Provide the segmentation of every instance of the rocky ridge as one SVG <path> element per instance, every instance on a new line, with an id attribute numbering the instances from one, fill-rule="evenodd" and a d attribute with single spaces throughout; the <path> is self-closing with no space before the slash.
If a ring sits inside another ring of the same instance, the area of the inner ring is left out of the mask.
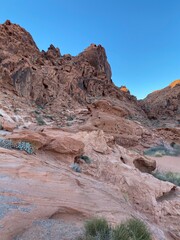
<path id="1" fill-rule="evenodd" d="M 177 126 L 180 122 L 180 80 L 173 81 L 170 85 L 165 88 L 161 90 L 156 91 L 148 95 L 141 103 L 142 103 L 142 107 L 150 120 L 157 121 L 158 124 L 161 125 L 166 122 L 166 125 L 168 121 L 173 123 Z"/>
<path id="2" fill-rule="evenodd" d="M 119 90 L 119 88 L 114 85 L 111 79 L 111 69 L 106 56 L 105 49 L 100 45 L 93 44 L 86 49 L 76 57 L 74 57 L 69 54 L 61 55 L 60 50 L 51 45 L 46 53 L 45 51 L 40 52 L 29 33 L 16 24 L 11 24 L 9 20 L 4 24 L 0 25 L 1 38 L 0 41 L 1 77 L 1 88 L 10 89 L 16 92 L 17 95 L 33 101 L 38 105 L 43 106 L 51 107 L 51 111 L 56 111 L 59 106 L 70 104 L 66 107 L 73 107 L 74 105 L 91 103 L 95 99 L 106 97 L 115 99 L 117 101 L 127 102 L 127 108 L 132 108 L 132 115 L 135 115 L 135 112 L 140 112 L 145 118 L 145 115 L 137 103 L 136 98 Z"/>

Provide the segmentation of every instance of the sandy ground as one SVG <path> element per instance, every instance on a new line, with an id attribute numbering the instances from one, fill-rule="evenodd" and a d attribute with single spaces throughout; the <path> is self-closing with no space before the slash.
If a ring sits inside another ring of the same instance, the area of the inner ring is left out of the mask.
<path id="1" fill-rule="evenodd" d="M 180 156 L 176 157 L 170 156 L 165 156 L 161 157 L 152 157 L 150 158 L 156 160 L 157 166 L 158 169 L 161 170 L 166 171 L 179 172 L 180 174 Z"/>

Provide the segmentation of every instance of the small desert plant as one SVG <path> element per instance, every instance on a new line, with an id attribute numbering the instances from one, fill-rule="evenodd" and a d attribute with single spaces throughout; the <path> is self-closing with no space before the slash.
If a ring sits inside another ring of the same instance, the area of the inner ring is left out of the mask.
<path id="1" fill-rule="evenodd" d="M 15 146 L 14 144 L 14 148 L 20 150 L 21 151 L 25 151 L 29 154 L 33 154 L 34 152 L 34 150 L 31 143 L 27 142 L 19 141 L 21 142 L 18 142 Z"/>
<path id="2" fill-rule="evenodd" d="M 73 121 L 75 117 L 76 116 L 69 115 L 71 116 L 67 116 L 67 121 Z"/>
<path id="3" fill-rule="evenodd" d="M 40 111 L 36 109 L 34 112 L 34 113 L 39 115 L 40 113 Z"/>
<path id="4" fill-rule="evenodd" d="M 126 222 L 116 226 L 117 227 L 113 228 L 109 226 L 106 220 L 102 218 L 95 218 L 91 220 L 90 220 L 85 223 L 85 230 L 84 235 L 76 239 L 79 240 L 152 240 L 151 235 L 145 224 L 140 220 L 138 219 L 130 219 L 126 221 Z"/>
<path id="5" fill-rule="evenodd" d="M 166 181 L 170 182 L 178 186 L 180 186 L 180 173 L 166 172 L 161 171 L 157 170 L 153 173 L 153 176 L 159 179 L 159 180 Z"/>
<path id="6" fill-rule="evenodd" d="M 146 226 L 141 220 L 137 219 L 131 219 L 129 220 L 128 220 L 124 223 L 115 227 L 112 232 L 112 236 L 111 240 L 147 240 L 151 240 L 151 236 L 149 231 L 148 230 Z"/>
<path id="7" fill-rule="evenodd" d="M 69 166 L 73 169 L 71 170 L 74 170 L 75 172 L 79 172 L 80 173 L 81 172 L 81 168 L 78 163 L 74 163 Z"/>
<path id="8" fill-rule="evenodd" d="M 163 153 L 161 152 L 157 152 L 159 151 L 155 152 L 154 157 L 162 157 L 163 155 Z"/>
<path id="9" fill-rule="evenodd" d="M 17 143 L 15 143 L 11 140 L 5 139 L 0 139 L 0 147 L 8 149 L 16 149 L 21 151 L 25 151 L 29 154 L 33 154 L 34 152 L 34 150 L 32 144 L 28 142 L 21 141 Z"/>
<path id="10" fill-rule="evenodd" d="M 85 232 L 86 240 L 91 238 L 95 240 L 95 239 L 100 240 L 109 240 L 110 238 L 111 229 L 108 224 L 108 223 L 105 219 L 101 218 L 95 218 L 91 220 L 90 220 L 85 223 Z"/>
<path id="11" fill-rule="evenodd" d="M 139 240 L 151 240 L 151 236 L 149 231 L 148 230 L 146 226 L 141 220 L 137 219 L 132 219 L 128 220 L 125 224 L 127 228 L 129 231 L 130 239 Z"/>
<path id="12" fill-rule="evenodd" d="M 153 147 L 150 148 L 144 151 L 144 155 L 159 157 L 166 156 L 164 155 L 171 156 L 179 156 L 180 154 L 180 147 L 178 144 L 174 144 L 169 146 L 161 145 Z"/>
<path id="13" fill-rule="evenodd" d="M 51 115 L 44 115 L 44 117 L 49 119 L 52 120 L 53 120 L 53 116 Z"/>
<path id="14" fill-rule="evenodd" d="M 13 142 L 11 140 L 5 139 L 0 139 L 0 147 L 8 149 L 13 149 Z"/>
<path id="15" fill-rule="evenodd" d="M 129 232 L 125 224 L 120 224 L 122 225 L 118 225 L 114 228 L 112 232 L 112 236 L 111 240 L 122 240 L 120 239 L 126 240 L 130 240 Z"/>
<path id="16" fill-rule="evenodd" d="M 79 157 L 86 162 L 88 164 L 90 164 L 92 161 L 92 159 L 85 155 L 83 155 Z"/>
<path id="17" fill-rule="evenodd" d="M 40 125 L 46 125 L 45 121 L 43 119 L 39 114 L 37 117 L 36 115 L 36 120 L 39 126 Z"/>

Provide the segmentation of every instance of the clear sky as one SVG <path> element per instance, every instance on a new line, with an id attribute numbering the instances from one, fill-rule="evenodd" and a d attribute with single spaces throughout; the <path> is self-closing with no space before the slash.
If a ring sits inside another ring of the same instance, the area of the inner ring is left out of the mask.
<path id="1" fill-rule="evenodd" d="M 117 86 L 126 85 L 133 95 L 142 98 L 152 91 L 163 88 L 176 79 L 180 79 L 180 0 L 6 0 L 8 1 L 0 0 L 0 22 L 3 23 L 7 19 L 20 25 L 30 32 L 40 50 L 47 50 L 51 42 L 55 47 L 59 47 L 62 54 L 69 53 L 75 56 L 92 43 L 99 44 L 105 47 L 109 62 L 112 69 L 112 80 Z"/>

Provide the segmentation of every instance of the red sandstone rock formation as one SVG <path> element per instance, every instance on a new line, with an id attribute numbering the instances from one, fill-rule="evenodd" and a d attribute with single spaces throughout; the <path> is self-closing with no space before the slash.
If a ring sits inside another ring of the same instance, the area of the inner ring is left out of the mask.
<path id="1" fill-rule="evenodd" d="M 130 95 L 129 92 L 123 92 L 117 87 L 113 83 L 111 79 L 111 69 L 107 59 L 105 49 L 100 45 L 91 44 L 91 45 L 76 57 L 67 54 L 62 56 L 59 49 L 51 45 L 47 52 L 43 51 L 39 51 L 30 34 L 18 25 L 14 24 L 7 20 L 4 24 L 0 25 L 0 61 L 1 65 L 0 72 L 0 88 L 7 89 L 15 92 L 18 96 L 25 97 L 28 102 L 33 101 L 40 106 L 50 106 L 51 111 L 57 112 L 57 108 L 59 108 L 63 105 L 70 107 L 91 103 L 98 98 L 105 98 L 109 97 L 115 100 L 119 104 L 127 105 L 127 108 L 131 108 L 132 111 L 129 111 L 131 117 L 142 116 L 142 118 L 146 118 L 145 114 L 139 106 L 136 98 Z"/>
<path id="2" fill-rule="evenodd" d="M 176 123 L 176 125 L 180 123 L 180 80 L 176 80 L 167 87 L 161 90 L 157 91 L 154 92 L 148 95 L 145 99 L 141 101 L 142 107 L 148 116 L 150 120 L 156 120 L 161 121 L 161 123 L 165 121 L 168 122 L 168 121 Z"/>
<path id="3" fill-rule="evenodd" d="M 168 87 L 158 92 L 150 94 L 144 101 L 138 102 L 125 87 L 117 88 L 111 80 L 111 69 L 106 56 L 105 49 L 100 45 L 92 44 L 77 56 L 61 55 L 60 50 L 52 45 L 45 51 L 40 52 L 29 33 L 18 25 L 6 21 L 0 28 L 0 126 L 5 130 L 2 136 L 3 140 L 10 140 L 14 143 L 19 142 L 27 142 L 32 144 L 36 154 L 30 155 L 22 151 L 0 148 L 1 205 L 3 209 L 0 213 L 0 234 L 3 239 L 7 240 L 17 237 L 16 239 L 41 239 L 40 235 L 49 231 L 45 239 L 59 239 L 61 226 L 62 220 L 69 224 L 69 229 L 66 239 L 73 240 L 72 235 L 68 234 L 72 232 L 72 225 L 76 223 L 82 225 L 81 221 L 96 215 L 106 217 L 113 225 L 133 216 L 141 219 L 147 223 L 153 236 L 153 240 L 179 239 L 179 219 L 180 213 L 179 188 L 170 183 L 157 180 L 150 174 L 156 167 L 156 161 L 141 155 L 143 149 L 165 141 L 174 142 L 179 142 L 180 137 L 178 128 L 163 128 L 162 126 L 155 130 L 148 119 L 166 120 L 171 123 L 175 118 L 178 122 L 180 92 L 178 80 Z M 70 167 L 74 162 L 74 158 L 84 154 L 92 159 L 91 165 L 80 161 L 82 173 L 73 172 Z M 37 126 L 44 124 L 48 126 Z"/>

